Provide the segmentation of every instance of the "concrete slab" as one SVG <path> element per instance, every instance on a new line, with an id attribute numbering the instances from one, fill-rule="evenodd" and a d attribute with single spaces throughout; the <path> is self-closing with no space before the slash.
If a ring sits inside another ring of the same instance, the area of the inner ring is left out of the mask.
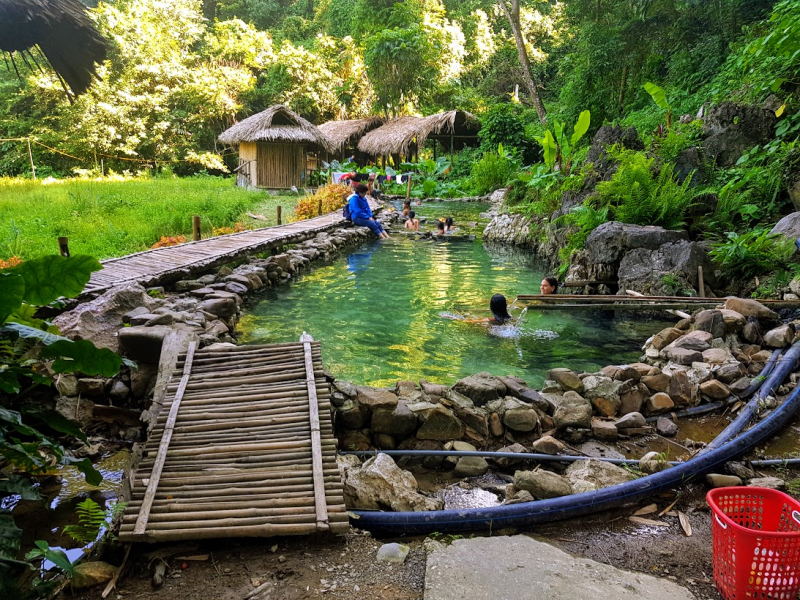
<path id="1" fill-rule="evenodd" d="M 669 580 L 623 570 L 591 560 L 573 556 L 553 546 L 523 535 L 504 537 L 459 539 L 428 554 L 425 583 L 424 600 L 549 600 L 580 599 L 605 600 L 693 600 L 694 596 L 685 588 Z"/>

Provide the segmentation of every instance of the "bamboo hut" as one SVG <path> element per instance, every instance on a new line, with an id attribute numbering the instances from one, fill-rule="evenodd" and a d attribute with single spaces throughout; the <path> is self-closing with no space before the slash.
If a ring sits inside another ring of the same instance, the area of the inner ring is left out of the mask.
<path id="1" fill-rule="evenodd" d="M 332 152 L 328 155 L 328 159 L 344 160 L 353 154 L 357 154 L 357 143 L 367 133 L 382 125 L 386 120 L 381 117 L 368 117 L 363 119 L 339 121 L 330 121 L 319 126 L 319 128 L 328 139 L 332 147 Z"/>
<path id="2" fill-rule="evenodd" d="M 331 148 L 328 140 L 317 127 L 283 105 L 276 105 L 262 112 L 247 118 L 222 133 L 218 138 L 222 143 L 239 146 L 239 165 L 236 170 L 237 174 L 237 184 L 243 187 L 254 187 L 270 189 L 289 189 L 294 186 L 299 188 L 305 184 L 307 157 L 308 151 L 324 150 L 329 152 Z"/>
<path id="3" fill-rule="evenodd" d="M 477 145 L 478 141 L 477 134 L 481 127 L 477 117 L 465 111 L 455 110 L 426 117 L 402 117 L 394 119 L 364 135 L 359 142 L 358 150 L 374 157 L 394 155 L 402 155 L 408 158 L 415 155 L 428 139 L 439 141 L 450 153 L 470 145 Z"/>

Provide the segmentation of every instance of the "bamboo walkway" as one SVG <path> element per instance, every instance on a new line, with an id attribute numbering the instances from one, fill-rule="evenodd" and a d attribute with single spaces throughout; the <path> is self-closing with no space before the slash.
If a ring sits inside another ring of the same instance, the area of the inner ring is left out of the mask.
<path id="1" fill-rule="evenodd" d="M 326 531 L 344 534 L 349 528 L 330 415 L 330 390 L 323 374 L 320 345 L 304 334 L 298 343 L 197 350 L 194 341 L 178 359 L 162 409 L 146 444 L 143 459 L 132 475 L 131 499 L 124 512 L 119 538 L 127 543 L 234 537 L 268 537 L 282 535 L 303 535 Z"/>
<path id="2" fill-rule="evenodd" d="M 311 238 L 320 232 L 332 229 L 344 222 L 340 210 L 318 217 L 285 225 L 263 228 L 191 242 L 169 247 L 148 250 L 118 258 L 101 261 L 103 269 L 94 273 L 79 298 L 98 295 L 115 286 L 138 283 L 148 287 L 176 281 L 243 257 L 265 251 L 270 248 Z"/>

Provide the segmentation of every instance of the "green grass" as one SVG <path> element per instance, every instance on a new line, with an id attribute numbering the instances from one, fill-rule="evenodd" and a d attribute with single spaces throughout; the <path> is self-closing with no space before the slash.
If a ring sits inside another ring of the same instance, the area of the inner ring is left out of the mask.
<path id="1" fill-rule="evenodd" d="M 214 228 L 233 227 L 238 221 L 254 228 L 276 224 L 276 206 L 282 205 L 284 223 L 290 219 L 299 196 L 271 196 L 263 192 L 246 191 L 235 187 L 232 180 L 212 177 L 188 178 L 161 177 L 118 180 L 97 180 L 77 179 L 43 183 L 22 179 L 0 178 L 0 260 L 15 256 L 25 259 L 58 252 L 57 237 L 67 236 L 71 254 L 88 254 L 100 259 L 121 256 L 147 249 L 163 236 L 183 235 L 190 240 L 192 215 L 200 215 L 203 237 L 210 237 Z M 255 220 L 246 216 L 246 212 L 263 215 L 268 221 Z"/>

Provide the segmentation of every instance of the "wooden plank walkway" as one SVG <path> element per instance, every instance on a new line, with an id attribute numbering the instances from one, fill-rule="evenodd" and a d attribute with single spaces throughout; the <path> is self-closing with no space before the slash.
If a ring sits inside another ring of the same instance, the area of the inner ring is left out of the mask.
<path id="1" fill-rule="evenodd" d="M 113 287 L 134 283 L 150 286 L 173 282 L 200 272 L 243 257 L 261 252 L 273 247 L 309 239 L 320 232 L 332 229 L 344 223 L 340 210 L 319 217 L 280 226 L 269 227 L 195 241 L 169 247 L 148 250 L 118 258 L 101 261 L 103 269 L 94 273 L 80 297 L 97 295 Z"/>
<path id="2" fill-rule="evenodd" d="M 304 535 L 322 531 L 344 533 L 349 529 L 330 413 L 330 389 L 323 374 L 320 345 L 305 334 L 298 343 L 197 350 L 194 341 L 179 358 L 168 387 L 164 405 L 146 443 L 143 458 L 132 476 L 131 499 L 125 510 L 119 536 L 122 541 L 167 541 L 235 537 L 268 537 L 282 535 Z"/>

